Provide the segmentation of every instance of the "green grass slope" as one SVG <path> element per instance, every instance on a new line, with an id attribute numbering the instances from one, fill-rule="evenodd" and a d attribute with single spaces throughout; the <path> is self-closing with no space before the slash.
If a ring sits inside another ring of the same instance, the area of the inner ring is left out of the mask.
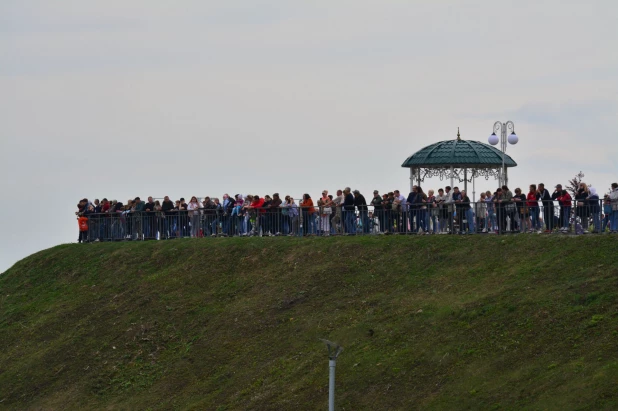
<path id="1" fill-rule="evenodd" d="M 618 237 L 520 236 L 498 238 L 494 236 L 379 237 L 294 239 L 286 238 L 194 240 L 57 246 L 28 257 L 0 276 L 0 409 L 102 409 L 319 410 L 327 408 L 328 358 L 320 337 L 339 342 L 345 349 L 337 365 L 337 407 L 341 410 L 482 409 L 618 409 Z"/>

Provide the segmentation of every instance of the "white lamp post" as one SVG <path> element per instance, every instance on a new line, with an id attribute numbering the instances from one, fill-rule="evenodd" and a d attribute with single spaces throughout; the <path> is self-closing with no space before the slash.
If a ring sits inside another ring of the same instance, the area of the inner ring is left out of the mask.
<path id="1" fill-rule="evenodd" d="M 511 120 L 504 123 L 498 121 L 494 123 L 493 132 L 488 139 L 489 144 L 496 146 L 500 141 L 502 156 L 502 169 L 499 178 L 499 186 L 508 185 L 508 178 L 505 166 L 505 154 L 508 140 L 508 144 L 515 145 L 518 141 L 518 137 L 514 131 L 514 124 Z M 508 130 L 512 131 L 507 138 Z M 500 138 L 498 137 L 497 132 L 500 132 Z"/>
<path id="2" fill-rule="evenodd" d="M 329 361 L 329 411 L 335 411 L 335 374 L 336 362 L 337 358 L 344 349 L 336 343 L 323 339 L 321 339 L 326 345 L 328 349 Z"/>

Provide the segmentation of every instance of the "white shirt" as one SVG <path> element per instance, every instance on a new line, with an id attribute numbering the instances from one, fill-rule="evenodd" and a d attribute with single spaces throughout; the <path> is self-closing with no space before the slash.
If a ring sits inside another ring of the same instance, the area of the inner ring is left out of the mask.
<path id="1" fill-rule="evenodd" d="M 406 203 L 407 200 L 406 197 L 400 194 L 400 196 L 396 198 L 400 201 L 401 209 L 401 211 L 407 211 L 408 209 L 408 207 Z"/>

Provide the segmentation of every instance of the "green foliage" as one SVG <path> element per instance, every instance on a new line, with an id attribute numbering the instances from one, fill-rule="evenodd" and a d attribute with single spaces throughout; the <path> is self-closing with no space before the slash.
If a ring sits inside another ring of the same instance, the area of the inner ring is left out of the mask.
<path id="1" fill-rule="evenodd" d="M 618 341 L 618 244 L 612 236 L 561 237 L 521 235 L 497 239 L 492 236 L 378 237 L 297 239 L 283 238 L 192 240 L 57 246 L 26 258 L 0 276 L 0 407 L 11 409 L 167 409 L 260 410 L 325 409 L 328 395 L 328 366 L 326 350 L 319 338 L 335 341 L 346 347 L 337 364 L 337 402 L 339 409 L 615 409 L 618 405 L 615 387 L 618 376 L 615 348 Z"/>

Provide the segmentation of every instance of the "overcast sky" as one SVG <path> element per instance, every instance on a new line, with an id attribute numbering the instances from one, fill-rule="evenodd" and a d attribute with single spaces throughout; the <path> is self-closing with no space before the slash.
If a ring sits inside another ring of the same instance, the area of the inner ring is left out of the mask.
<path id="1" fill-rule="evenodd" d="M 77 240 L 75 205 L 81 197 L 125 200 L 139 195 L 172 198 L 254 192 L 318 196 L 321 190 L 350 186 L 370 196 L 371 190 L 409 190 L 409 171 L 399 166 L 410 154 L 434 142 L 455 138 L 459 126 L 464 139 L 486 142 L 495 120 L 513 120 L 521 142 L 507 151 L 520 165 L 510 172 L 510 186 L 564 183 L 581 169 L 588 181 L 604 192 L 618 177 L 618 1 L 603 1 L 361 1 L 128 1 L 4 0 L 0 2 L 0 201 L 0 272 L 34 251 Z M 475 189 L 495 188 L 496 182 L 479 181 Z M 425 188 L 440 188 L 445 182 L 425 181 Z"/>

